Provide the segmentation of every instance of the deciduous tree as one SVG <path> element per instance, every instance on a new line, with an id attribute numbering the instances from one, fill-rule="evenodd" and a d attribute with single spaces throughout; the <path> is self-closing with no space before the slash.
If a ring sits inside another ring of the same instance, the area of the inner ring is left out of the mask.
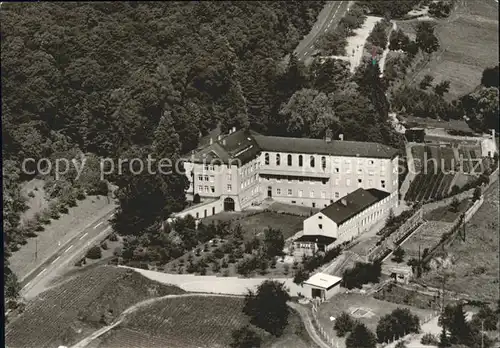
<path id="1" fill-rule="evenodd" d="M 289 311 L 286 303 L 290 298 L 287 291 L 282 283 L 276 281 L 266 280 L 258 287 L 256 292 L 249 291 L 245 298 L 245 305 L 242 311 L 250 317 L 253 324 L 267 331 L 276 336 L 281 336 L 288 322 Z"/>
<path id="2" fill-rule="evenodd" d="M 368 329 L 365 325 L 361 323 L 357 323 L 350 334 L 346 337 L 346 348 L 376 348 L 376 338 L 375 334 Z"/>

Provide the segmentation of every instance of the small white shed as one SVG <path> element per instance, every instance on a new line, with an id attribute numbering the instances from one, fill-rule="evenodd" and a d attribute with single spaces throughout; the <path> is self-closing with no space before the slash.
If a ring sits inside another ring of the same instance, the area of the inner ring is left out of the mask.
<path id="1" fill-rule="evenodd" d="M 303 283 L 303 287 L 306 289 L 304 296 L 312 299 L 317 298 L 321 298 L 325 300 L 329 299 L 333 296 L 340 291 L 340 285 L 342 278 L 335 276 L 322 273 L 316 273 Z"/>

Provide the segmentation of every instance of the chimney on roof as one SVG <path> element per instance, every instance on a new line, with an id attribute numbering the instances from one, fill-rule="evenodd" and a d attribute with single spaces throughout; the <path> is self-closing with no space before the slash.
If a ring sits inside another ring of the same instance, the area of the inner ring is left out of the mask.
<path id="1" fill-rule="evenodd" d="M 237 132 L 236 131 L 236 127 L 232 127 L 232 129 L 231 133 Z"/>
<path id="2" fill-rule="evenodd" d="M 220 133 L 217 137 L 217 140 L 220 141 L 222 137 L 222 136 Z"/>
<path id="3" fill-rule="evenodd" d="M 226 139 L 223 139 L 222 141 L 223 145 L 226 145 Z"/>
<path id="4" fill-rule="evenodd" d="M 341 199 L 341 204 L 345 206 L 347 206 L 347 200 L 344 198 Z"/>
<path id="5" fill-rule="evenodd" d="M 341 134 L 340 133 L 339 138 L 342 142 L 344 140 L 344 136 L 345 135 Z"/>
<path id="6" fill-rule="evenodd" d="M 330 143 L 332 139 L 332 132 L 329 128 L 326 132 L 325 137 L 325 141 L 328 143 Z"/>
<path id="7" fill-rule="evenodd" d="M 213 138 L 210 138 L 210 145 L 214 144 L 213 143 Z"/>

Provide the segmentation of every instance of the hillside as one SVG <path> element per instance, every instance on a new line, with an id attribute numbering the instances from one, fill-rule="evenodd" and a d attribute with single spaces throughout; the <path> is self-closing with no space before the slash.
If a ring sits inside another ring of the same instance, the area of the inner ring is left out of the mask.
<path id="1" fill-rule="evenodd" d="M 102 266 L 87 270 L 70 278 L 41 294 L 35 299 L 27 303 L 25 310 L 20 315 L 7 325 L 5 339 L 8 346 L 13 348 L 36 347 L 40 348 L 74 344 L 81 338 L 113 321 L 122 312 L 127 308 L 136 303 L 150 298 L 172 294 L 179 294 L 185 291 L 173 286 L 166 286 L 152 281 L 133 271 L 109 266 Z"/>
<path id="2" fill-rule="evenodd" d="M 443 258 L 451 262 L 446 271 L 449 276 L 446 283 L 447 288 L 459 293 L 465 293 L 476 299 L 493 302 L 498 299 L 498 287 L 499 259 L 498 251 L 499 237 L 498 232 L 499 224 L 498 220 L 499 200 L 499 186 L 498 181 L 492 184 L 485 194 L 485 200 L 483 204 L 466 226 L 466 239 L 464 243 L 459 237 L 445 251 L 441 258 L 441 264 Z M 425 274 L 422 280 L 425 284 L 437 287 L 442 286 L 442 268 Z"/>
<path id="3" fill-rule="evenodd" d="M 130 314 L 120 326 L 109 331 L 93 343 L 93 347 L 104 348 L 134 348 L 138 347 L 159 348 L 196 348 L 201 346 L 209 348 L 217 348 L 228 347 L 232 340 L 231 335 L 232 331 L 249 324 L 249 318 L 242 313 L 244 298 L 213 296 L 209 295 L 205 296 L 199 294 L 185 297 L 163 299 L 140 309 Z M 291 312 L 288 325 L 282 337 L 276 338 L 264 331 L 252 326 L 263 340 L 263 347 L 276 347 L 299 348 L 311 347 L 312 343 L 297 313 Z"/>

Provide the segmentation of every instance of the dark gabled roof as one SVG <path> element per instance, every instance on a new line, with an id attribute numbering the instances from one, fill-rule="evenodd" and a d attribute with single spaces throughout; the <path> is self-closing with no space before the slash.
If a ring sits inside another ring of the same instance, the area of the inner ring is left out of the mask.
<path id="1" fill-rule="evenodd" d="M 219 142 L 224 149 L 228 152 L 231 158 L 237 159 L 244 164 L 253 159 L 260 153 L 260 149 L 254 138 L 252 136 L 250 132 L 245 130 L 241 130 L 234 132 L 223 138 Z"/>
<path id="2" fill-rule="evenodd" d="M 314 154 L 321 154 L 339 156 L 379 158 L 393 158 L 398 152 L 398 150 L 382 144 L 370 142 L 344 141 L 336 140 L 330 142 L 320 139 L 298 138 L 283 137 L 255 135 L 255 139 L 262 151 L 301 153 Z"/>
<path id="3" fill-rule="evenodd" d="M 253 131 L 243 130 L 239 130 L 223 136 L 217 141 L 217 136 L 221 132 L 217 129 L 202 139 L 198 148 L 193 154 L 184 156 L 198 163 L 209 162 L 216 158 L 227 164 L 231 159 L 239 161 L 244 164 L 252 160 L 262 151 L 282 152 L 312 154 L 319 154 L 339 156 L 374 158 L 386 158 L 390 159 L 398 154 L 398 150 L 382 144 L 370 142 L 344 141 L 336 141 L 326 142 L 325 140 L 304 138 L 294 138 L 270 136 L 265 136 Z M 212 144 L 209 143 L 212 138 Z"/>
<path id="4" fill-rule="evenodd" d="M 360 213 L 377 202 L 385 198 L 390 195 L 390 193 L 374 189 L 365 190 L 360 188 L 343 197 L 334 203 L 320 211 L 322 213 L 333 221 L 338 225 L 340 225 L 356 215 Z M 341 202 L 346 201 L 346 206 Z"/>
<path id="5" fill-rule="evenodd" d="M 210 139 L 208 139 L 208 145 L 202 146 L 190 155 L 183 156 L 188 160 L 200 163 L 206 162 L 207 164 L 214 160 L 219 160 L 223 163 L 228 164 L 231 160 L 233 164 L 244 164 L 252 160 L 260 153 L 260 149 L 254 139 L 248 131 L 240 130 L 224 136 L 218 141 L 217 138 L 212 138 L 213 143 L 210 145 Z"/>
<path id="6" fill-rule="evenodd" d="M 321 244 L 329 245 L 336 241 L 336 238 L 326 236 L 322 235 L 303 235 L 297 239 L 294 240 L 294 242 L 311 242 Z"/>

